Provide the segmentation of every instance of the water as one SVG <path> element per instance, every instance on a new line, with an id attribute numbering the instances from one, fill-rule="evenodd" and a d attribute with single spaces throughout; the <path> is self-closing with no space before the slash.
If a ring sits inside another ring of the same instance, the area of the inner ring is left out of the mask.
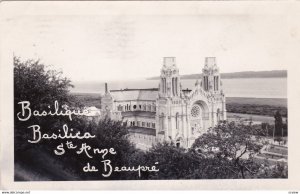
<path id="1" fill-rule="evenodd" d="M 287 98 L 287 78 L 248 78 L 244 79 L 223 79 L 223 90 L 227 97 L 244 97 L 267 98 Z M 108 86 L 110 90 L 113 89 L 138 88 L 136 89 L 145 88 L 157 88 L 158 86 L 159 80 L 137 80 L 133 81 L 120 81 L 108 82 Z M 104 93 L 104 83 L 98 82 L 82 82 L 80 83 L 72 83 L 76 86 L 72 90 L 72 92 L 87 93 Z M 191 89 L 193 88 L 196 80 L 181 80 L 182 85 L 184 89 L 188 88 Z"/>

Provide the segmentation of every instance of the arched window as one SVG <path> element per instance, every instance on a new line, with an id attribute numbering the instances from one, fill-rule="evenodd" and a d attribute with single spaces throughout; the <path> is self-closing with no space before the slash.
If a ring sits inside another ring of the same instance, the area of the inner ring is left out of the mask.
<path id="1" fill-rule="evenodd" d="M 218 123 L 221 119 L 221 114 L 220 109 L 217 109 L 217 121 Z"/>
<path id="2" fill-rule="evenodd" d="M 122 111 L 122 106 L 120 104 L 118 107 L 118 111 Z"/>
<path id="3" fill-rule="evenodd" d="M 156 129 L 155 128 L 155 123 L 152 123 L 152 128 Z"/>
<path id="4" fill-rule="evenodd" d="M 172 91 L 174 97 L 175 95 L 175 78 L 172 78 Z"/>
<path id="5" fill-rule="evenodd" d="M 178 96 L 178 78 L 176 76 L 175 81 L 175 86 L 176 96 Z"/>
<path id="6" fill-rule="evenodd" d="M 151 111 L 151 106 L 150 103 L 147 107 L 147 111 Z"/>
<path id="7" fill-rule="evenodd" d="M 161 114 L 160 123 L 160 127 L 161 131 L 164 131 L 164 113 Z"/>
<path id="8" fill-rule="evenodd" d="M 179 129 L 179 113 L 177 111 L 175 118 L 176 125 L 176 129 Z"/>
<path id="9" fill-rule="evenodd" d="M 146 111 L 146 104 L 144 104 L 143 107 L 143 111 Z"/>
<path id="10" fill-rule="evenodd" d="M 163 78 L 164 83 L 163 81 L 164 85 L 164 93 L 166 93 L 166 86 L 167 88 L 166 83 L 166 78 Z"/>

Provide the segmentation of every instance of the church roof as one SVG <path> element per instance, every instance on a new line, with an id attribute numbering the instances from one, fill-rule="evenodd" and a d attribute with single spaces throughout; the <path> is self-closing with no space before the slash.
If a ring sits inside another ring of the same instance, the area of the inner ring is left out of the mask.
<path id="1" fill-rule="evenodd" d="M 152 88 L 148 89 L 133 89 L 115 90 L 111 90 L 110 92 L 115 101 L 135 101 L 140 100 L 140 101 L 144 100 L 151 101 L 155 101 L 157 98 L 158 93 L 158 89 L 156 88 Z"/>

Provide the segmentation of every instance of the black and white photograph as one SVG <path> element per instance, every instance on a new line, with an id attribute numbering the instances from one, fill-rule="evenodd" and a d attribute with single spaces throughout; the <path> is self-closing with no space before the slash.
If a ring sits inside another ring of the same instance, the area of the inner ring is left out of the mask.
<path id="1" fill-rule="evenodd" d="M 6 60 L 2 60 L 1 89 L 11 102 L 1 99 L 1 104 L 10 105 L 10 109 L 1 110 L 1 121 L 12 120 L 1 125 L 2 144 L 10 142 L 1 152 L 1 170 L 12 173 L 9 178 L 14 184 L 41 183 L 61 184 L 66 180 L 69 185 L 76 181 L 85 184 L 109 181 L 141 184 L 140 189 L 145 181 L 180 180 L 207 181 L 236 180 L 267 180 L 285 183 L 293 180 L 294 169 L 290 167 L 290 158 L 299 155 L 297 151 L 290 152 L 291 147 L 298 147 L 290 140 L 297 129 L 288 123 L 296 116 L 291 112 L 290 90 L 296 87 L 289 82 L 291 71 L 290 42 L 299 43 L 299 30 L 285 8 L 291 7 L 283 3 L 270 3 L 269 11 L 258 3 L 248 2 L 244 4 L 217 2 L 112 2 L 101 1 L 97 2 L 2 2 L 1 27 L 1 54 Z M 6 82 L 3 76 L 11 77 Z"/>

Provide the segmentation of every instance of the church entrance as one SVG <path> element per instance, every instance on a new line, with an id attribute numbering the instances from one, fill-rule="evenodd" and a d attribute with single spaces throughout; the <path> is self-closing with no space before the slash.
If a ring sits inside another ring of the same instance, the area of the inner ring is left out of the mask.
<path id="1" fill-rule="evenodd" d="M 205 131 L 207 127 L 207 121 L 209 120 L 208 111 L 208 107 L 206 103 L 202 101 L 197 101 L 192 105 L 191 112 L 191 131 L 192 135 L 196 135 L 196 136 L 200 133 L 206 132 Z"/>

